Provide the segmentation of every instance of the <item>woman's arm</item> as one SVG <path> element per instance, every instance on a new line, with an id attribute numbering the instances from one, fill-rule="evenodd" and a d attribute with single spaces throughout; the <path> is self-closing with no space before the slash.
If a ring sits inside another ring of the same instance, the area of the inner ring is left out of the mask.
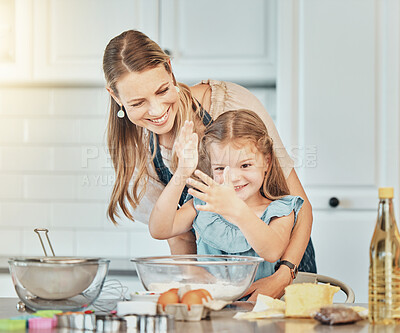
<path id="1" fill-rule="evenodd" d="M 302 207 L 299 212 L 297 222 L 295 227 L 292 233 L 289 244 L 281 259 L 290 261 L 298 266 L 303 256 L 309 240 L 311 233 L 313 217 L 312 212 L 312 207 L 294 169 L 293 169 L 288 178 L 287 181 L 291 196 L 299 196 L 303 198 L 304 202 Z"/>
<path id="2" fill-rule="evenodd" d="M 291 195 L 300 196 L 304 199 L 303 205 L 298 214 L 296 225 L 292 233 L 288 246 L 281 259 L 290 261 L 298 266 L 303 256 L 310 237 L 313 218 L 312 213 L 312 208 L 310 203 L 300 182 L 294 169 L 293 169 L 288 177 L 287 181 Z M 290 269 L 285 265 L 281 265 L 277 271 L 272 275 L 266 278 L 260 279 L 253 283 L 244 296 L 251 294 L 249 301 L 256 301 L 257 295 L 259 294 L 267 295 L 276 298 L 280 298 L 284 293 L 284 288 L 290 284 L 291 284 L 292 280 Z"/>

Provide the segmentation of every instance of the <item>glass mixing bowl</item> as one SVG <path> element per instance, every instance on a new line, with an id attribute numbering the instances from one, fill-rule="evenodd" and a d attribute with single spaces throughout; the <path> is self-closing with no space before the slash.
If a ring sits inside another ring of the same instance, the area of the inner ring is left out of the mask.
<path id="1" fill-rule="evenodd" d="M 65 311 L 70 310 L 78 310 L 89 305 L 95 301 L 101 292 L 108 270 L 110 260 L 98 258 L 62 257 L 20 257 L 10 258 L 8 262 L 10 271 L 16 292 L 21 300 L 28 307 L 33 310 L 37 310 L 56 309 Z"/>
<path id="2" fill-rule="evenodd" d="M 130 260 L 136 264 L 138 275 L 145 289 L 150 291 L 159 292 L 163 292 L 172 288 L 178 288 L 189 285 L 191 289 L 199 289 L 203 288 L 209 291 L 214 299 L 219 299 L 227 301 L 233 301 L 239 299 L 246 291 L 253 281 L 259 264 L 264 259 L 257 257 L 227 255 L 173 255 L 171 256 L 145 257 L 138 257 Z"/>

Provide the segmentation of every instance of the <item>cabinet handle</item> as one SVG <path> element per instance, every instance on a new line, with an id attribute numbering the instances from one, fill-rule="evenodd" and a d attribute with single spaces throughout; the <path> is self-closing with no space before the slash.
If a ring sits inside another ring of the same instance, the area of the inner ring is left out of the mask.
<path id="1" fill-rule="evenodd" d="M 165 49 L 162 51 L 165 51 L 163 52 L 169 56 L 173 55 L 172 54 L 172 53 L 169 49 Z"/>
<path id="2" fill-rule="evenodd" d="M 333 197 L 329 199 L 329 204 L 332 208 L 336 208 L 339 204 L 340 202 L 338 198 L 334 197 Z"/>

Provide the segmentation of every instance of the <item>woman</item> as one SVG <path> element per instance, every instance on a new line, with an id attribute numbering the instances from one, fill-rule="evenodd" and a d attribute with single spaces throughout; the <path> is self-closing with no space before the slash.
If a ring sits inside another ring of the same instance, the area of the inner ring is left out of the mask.
<path id="1" fill-rule="evenodd" d="M 139 31 L 129 30 L 112 39 L 106 47 L 103 59 L 103 68 L 107 85 L 107 89 L 111 96 L 111 103 L 107 134 L 108 146 L 116 174 L 116 178 L 108 210 L 109 217 L 113 223 L 117 223 L 118 209 L 131 220 L 137 220 L 147 223 L 153 207 L 164 187 L 169 181 L 178 161 L 172 150 L 174 141 L 186 120 L 193 121 L 195 130 L 200 138 L 208 124 L 220 114 L 232 109 L 249 109 L 257 113 L 264 122 L 274 142 L 275 150 L 288 184 L 291 195 L 303 197 L 305 201 L 301 210 L 289 244 L 282 258 L 282 263 L 275 274 L 254 283 L 247 293 L 253 293 L 249 300 L 255 300 L 257 293 L 278 297 L 283 294 L 283 289 L 290 283 L 307 247 L 305 257 L 299 268 L 311 272 L 315 271 L 314 251 L 310 239 L 312 220 L 312 208 L 293 167 L 293 162 L 288 155 L 280 139 L 272 120 L 262 105 L 249 91 L 233 83 L 209 80 L 191 87 L 176 81 L 172 71 L 170 59 L 155 42 Z M 172 254 L 187 253 L 196 253 L 194 234 L 189 232 L 182 236 L 167 240 Z M 187 193 L 185 188 L 181 196 L 180 205 L 184 203 Z"/>

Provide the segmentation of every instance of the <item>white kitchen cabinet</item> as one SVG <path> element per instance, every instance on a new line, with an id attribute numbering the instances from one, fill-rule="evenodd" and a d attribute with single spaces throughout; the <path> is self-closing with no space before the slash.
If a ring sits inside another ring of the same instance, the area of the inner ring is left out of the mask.
<path id="1" fill-rule="evenodd" d="M 16 82 L 22 80 L 30 80 L 32 77 L 32 47 L 32 38 L 31 34 L 32 24 L 32 0 L 2 0 L 0 3 L 0 80 L 4 82 Z"/>
<path id="2" fill-rule="evenodd" d="M 378 186 L 395 186 L 396 197 L 400 198 L 398 169 L 399 151 L 399 102 L 398 98 L 399 76 L 399 50 L 399 4 L 395 2 L 379 2 L 372 0 L 308 0 L 299 2 L 279 1 L 277 101 L 278 128 L 295 161 L 296 167 L 314 210 L 313 240 L 315 245 L 318 272 L 338 278 L 351 285 L 356 294 L 356 302 L 366 302 L 368 293 L 369 244 L 375 223 L 378 200 Z M 334 208 L 329 203 L 333 196 L 339 200 L 338 206 Z"/>
<path id="3" fill-rule="evenodd" d="M 51 83 L 96 84 L 103 83 L 102 58 L 105 46 L 111 38 L 128 29 L 137 29 L 144 32 L 171 53 L 174 71 L 178 79 L 190 85 L 206 78 L 226 80 L 248 85 L 264 85 L 274 84 L 276 77 L 276 0 L 254 0 L 250 2 L 239 0 L 200 1 L 192 0 L 120 0 L 116 1 L 96 0 L 3 0 L 2 4 L 0 32 L 3 41 L 0 56 L 0 82 Z"/>
<path id="4" fill-rule="evenodd" d="M 177 78 L 183 82 L 194 83 L 206 78 L 212 78 L 246 84 L 267 84 L 274 83 L 276 78 L 275 63 L 276 37 L 276 0 L 254 0 L 250 1 L 234 0 L 205 0 L 201 1 L 193 0 L 162 0 L 160 4 L 160 44 L 162 48 L 169 51 L 172 57 L 172 65 Z"/>
<path id="5" fill-rule="evenodd" d="M 103 0 L 34 0 L 34 53 L 33 76 L 35 81 L 60 82 L 73 82 L 96 83 L 103 82 L 102 61 L 103 53 L 107 43 L 113 37 L 126 30 L 133 29 L 145 30 L 150 35 L 154 35 L 157 30 L 157 12 L 155 0 L 119 0 L 118 2 Z"/>

